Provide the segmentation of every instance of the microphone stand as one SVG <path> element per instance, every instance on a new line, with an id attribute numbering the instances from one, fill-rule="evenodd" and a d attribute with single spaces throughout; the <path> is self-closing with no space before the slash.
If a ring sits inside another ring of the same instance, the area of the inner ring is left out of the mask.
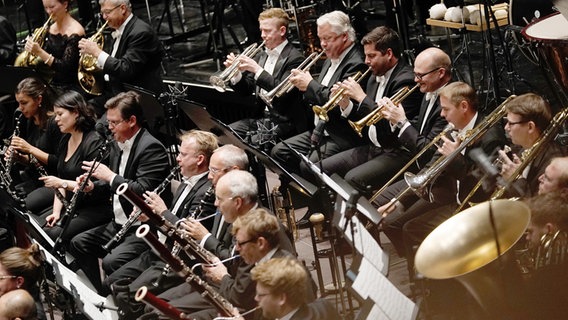
<path id="1" fill-rule="evenodd" d="M 319 119 L 317 124 L 312 133 L 311 138 L 310 136 L 311 146 L 310 150 L 308 153 L 308 158 L 312 153 L 312 152 L 316 151 L 319 164 L 320 168 L 320 171 L 323 172 L 323 168 L 322 165 L 321 160 L 323 160 L 320 148 L 322 135 L 324 135 L 325 127 L 325 126 L 327 122 L 321 119 Z"/>
<path id="2" fill-rule="evenodd" d="M 98 166 L 109 154 L 110 149 L 109 147 L 112 140 L 107 137 L 104 143 L 100 146 L 99 154 L 95 157 L 94 162 L 87 174 L 87 175 L 80 185 L 78 189 L 74 194 L 70 202 L 69 201 L 69 206 L 61 218 L 59 222 L 60 223 L 61 231 L 55 241 L 51 253 L 55 255 L 59 254 L 60 260 L 65 263 L 65 254 L 64 250 L 62 246 L 63 242 L 63 233 L 67 230 L 74 215 L 76 210 L 76 203 L 80 194 L 84 193 L 84 190 L 88 183 L 88 182 L 94 171 Z"/>

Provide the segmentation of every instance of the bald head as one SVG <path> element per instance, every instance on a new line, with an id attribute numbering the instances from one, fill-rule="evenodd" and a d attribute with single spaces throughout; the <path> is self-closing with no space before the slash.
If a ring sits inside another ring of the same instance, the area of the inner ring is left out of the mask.
<path id="1" fill-rule="evenodd" d="M 550 163 L 546 168 L 544 173 L 539 177 L 539 194 L 542 194 L 555 191 L 558 191 L 564 194 L 568 194 L 568 157 L 558 157 L 552 159 Z"/>
<path id="2" fill-rule="evenodd" d="M 26 290 L 22 289 L 16 289 L 6 293 L 0 297 L 0 320 L 12 319 L 33 320 L 37 319 L 37 313 L 34 299 Z"/>

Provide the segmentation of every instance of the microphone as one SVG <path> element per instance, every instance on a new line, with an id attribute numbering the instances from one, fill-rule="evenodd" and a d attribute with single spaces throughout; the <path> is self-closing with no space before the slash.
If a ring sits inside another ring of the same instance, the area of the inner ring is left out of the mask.
<path id="1" fill-rule="evenodd" d="M 481 148 L 474 148 L 469 153 L 469 157 L 475 162 L 477 166 L 485 175 L 484 181 L 483 182 L 483 186 L 484 190 L 488 190 L 494 186 L 497 181 L 498 177 L 500 178 L 500 174 L 496 167 L 492 163 L 489 158 Z"/>
<path id="2" fill-rule="evenodd" d="M 326 122 L 322 120 L 319 120 L 319 121 L 314 129 L 310 138 L 311 143 L 313 148 L 317 148 L 319 146 L 322 135 L 323 135 L 324 129 Z"/>
<path id="3" fill-rule="evenodd" d="M 95 125 L 95 131 L 103 138 L 107 140 L 110 134 L 110 131 L 107 126 L 106 126 L 101 122 L 97 122 Z"/>

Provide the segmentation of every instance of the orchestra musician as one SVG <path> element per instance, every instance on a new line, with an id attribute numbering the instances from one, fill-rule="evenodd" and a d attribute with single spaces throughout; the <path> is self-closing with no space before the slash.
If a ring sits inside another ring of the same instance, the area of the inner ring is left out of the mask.
<path id="1" fill-rule="evenodd" d="M 80 54 L 90 54 L 97 59 L 96 66 L 105 73 L 105 85 L 102 96 L 93 100 L 98 116 L 102 115 L 105 111 L 103 107 L 106 100 L 124 90 L 122 83 L 127 83 L 141 87 L 157 94 L 162 92 L 161 63 L 164 54 L 164 50 L 155 32 L 150 25 L 132 14 L 132 7 L 129 0 L 99 0 L 100 11 L 103 18 L 108 22 L 108 26 L 115 30 L 112 34 L 114 39 L 111 46 L 103 51 L 95 42 L 88 39 L 80 39 L 79 44 Z"/>
<path id="2" fill-rule="evenodd" d="M 568 157 L 558 157 L 552 159 L 549 164 L 545 169 L 545 170 L 539 177 L 539 185 L 538 194 L 543 194 L 554 191 L 557 191 L 563 194 L 568 195 Z"/>
<path id="3" fill-rule="evenodd" d="M 79 59 L 79 52 L 78 43 L 85 35 L 85 31 L 82 25 L 72 17 L 69 11 L 70 7 L 70 0 L 43 0 L 43 6 L 48 16 L 51 16 L 53 23 L 49 27 L 43 49 L 40 44 L 30 37 L 26 40 L 25 50 L 40 58 L 49 68 L 53 76 L 50 85 L 60 94 L 70 90 L 80 91 L 77 78 L 77 74 Z"/>
<path id="4" fill-rule="evenodd" d="M 339 153 L 322 160 L 321 164 L 325 172 L 329 174 L 337 173 L 359 190 L 364 193 L 382 185 L 411 159 L 411 154 L 406 150 L 402 148 L 398 140 L 396 123 L 391 123 L 387 119 L 372 126 L 366 131 L 368 139 L 366 144 Z M 415 84 L 412 67 L 407 64 L 400 58 L 401 48 L 400 38 L 396 32 L 388 27 L 381 26 L 374 29 L 364 37 L 361 42 L 364 47 L 365 55 L 365 62 L 373 71 L 373 76 L 367 81 L 366 90 L 358 83 L 351 78 L 344 80 L 340 86 L 348 97 L 359 104 L 354 106 L 350 100 L 346 106 L 340 105 L 342 109 L 351 108 L 362 116 L 376 108 L 382 97 L 390 97 L 404 87 L 412 88 Z M 403 101 L 402 105 L 407 118 L 413 119 L 418 116 L 423 93 L 416 91 Z"/>
<path id="5" fill-rule="evenodd" d="M 238 60 L 240 72 L 230 80 L 231 86 L 235 91 L 245 94 L 256 93 L 258 110 L 256 119 L 242 119 L 230 125 L 244 140 L 248 133 L 259 130 L 257 123 L 258 119 L 264 117 L 269 118 L 276 127 L 274 132 L 278 138 L 284 139 L 304 131 L 308 129 L 308 122 L 307 113 L 303 106 L 301 94 L 297 89 L 278 98 L 273 99 L 272 106 L 268 106 L 259 98 L 259 94 L 269 92 L 276 87 L 289 76 L 291 70 L 298 67 L 304 59 L 300 51 L 293 46 L 287 39 L 289 20 L 288 14 L 281 8 L 272 8 L 264 11 L 259 15 L 258 19 L 262 36 L 265 46 L 265 50 L 256 55 L 254 59 L 242 54 L 237 57 L 232 53 L 228 55 L 224 64 L 227 68 Z M 258 143 L 258 136 L 252 135 L 252 144 Z"/>
<path id="6" fill-rule="evenodd" d="M 322 70 L 317 80 L 312 77 L 308 70 L 292 69 L 291 83 L 304 94 L 304 99 L 310 104 L 322 106 L 329 100 L 332 86 L 336 83 L 354 75 L 358 71 L 364 72 L 367 68 L 359 48 L 355 44 L 355 31 L 351 25 L 348 15 L 340 11 L 335 11 L 324 14 L 317 19 L 317 30 L 321 45 L 325 50 L 327 58 L 323 65 Z M 318 152 L 310 153 L 318 146 L 323 158 L 364 143 L 352 129 L 338 108 L 329 112 L 329 120 L 325 125 L 325 130 L 321 132 L 315 131 L 314 139 L 321 140 L 313 143 L 311 138 L 313 132 L 305 131 L 284 141 L 299 153 L 306 155 L 314 162 L 320 161 Z M 284 167 L 295 173 L 300 172 L 300 159 L 283 143 L 278 143 L 271 151 L 272 157 L 279 161 Z M 318 124 L 319 119 L 316 115 L 315 120 Z M 322 124 L 316 128 L 321 131 Z"/>
<path id="7" fill-rule="evenodd" d="M 17 289 L 3 294 L 0 298 L 0 320 L 9 320 L 13 319 L 28 320 L 37 320 L 37 311 L 34 299 L 25 289 Z"/>
<path id="8" fill-rule="evenodd" d="M 79 177 L 79 183 L 86 183 L 84 191 L 88 193 L 98 193 L 102 190 L 110 190 L 114 193 L 121 183 L 127 183 L 129 189 L 140 195 L 145 191 L 155 189 L 169 173 L 169 167 L 167 153 L 163 145 L 145 129 L 141 127 L 143 116 L 139 95 L 132 91 L 118 94 L 106 103 L 107 111 L 107 120 L 115 142 L 110 145 L 109 166 L 102 164 L 96 164 L 92 161 L 84 161 L 82 169 L 88 172 L 94 166 L 91 177 L 98 180 L 94 183 L 89 180 L 85 180 L 85 174 Z M 116 270 L 125 263 L 133 259 L 146 250 L 147 246 L 143 240 L 136 237 L 133 230 L 126 234 L 121 245 L 108 253 L 102 248 L 121 228 L 126 221 L 133 208 L 129 201 L 114 194 L 112 198 L 112 207 L 114 219 L 110 223 L 99 226 L 82 233 L 72 238 L 69 251 L 75 258 L 75 262 L 85 273 L 97 291 L 102 291 L 101 277 L 98 259 L 103 258 L 102 266 L 106 274 L 110 274 Z M 167 197 L 168 189 L 162 196 Z"/>
<path id="9" fill-rule="evenodd" d="M 156 295 L 183 283 L 183 279 L 174 272 L 163 274 L 165 263 L 161 261 L 153 261 L 152 265 L 148 267 L 138 276 L 126 281 L 128 284 L 111 280 L 119 280 L 114 273 L 104 283 L 112 283 L 112 290 L 117 304 L 121 309 L 121 316 L 125 319 L 136 319 L 144 311 L 144 305 L 140 302 L 134 301 L 133 297 L 138 289 L 146 285 L 149 291 Z M 199 242 L 201 247 L 213 253 L 221 259 L 231 257 L 232 238 L 230 225 L 225 222 L 222 214 L 216 214 L 211 228 L 204 227 L 202 223 L 193 219 L 187 219 L 179 224 L 188 235 Z M 214 150 L 209 160 L 208 175 L 211 185 L 215 186 L 221 177 L 232 170 L 246 170 L 248 166 L 248 158 L 245 151 L 233 145 L 224 145 Z M 173 221 L 166 213 L 164 217 L 174 223 L 180 220 Z M 151 202 L 150 207 L 155 206 Z M 126 266 L 135 262 L 129 262 Z"/>

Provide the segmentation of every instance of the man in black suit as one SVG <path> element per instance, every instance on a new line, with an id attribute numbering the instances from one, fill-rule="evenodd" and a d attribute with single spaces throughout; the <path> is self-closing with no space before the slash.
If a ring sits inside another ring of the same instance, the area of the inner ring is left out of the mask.
<path id="1" fill-rule="evenodd" d="M 339 315 L 331 303 L 324 299 L 320 299 L 310 303 L 306 298 L 309 292 L 306 286 L 309 277 L 304 267 L 296 259 L 284 258 L 273 258 L 269 260 L 258 264 L 251 270 L 252 280 L 256 282 L 256 290 L 255 299 L 262 311 L 262 315 L 263 319 L 317 320 L 340 319 Z"/>
<path id="2" fill-rule="evenodd" d="M 122 84 L 126 83 L 138 86 L 158 94 L 162 92 L 161 65 L 164 50 L 156 34 L 150 25 L 133 15 L 130 0 L 101 0 L 100 5 L 100 11 L 103 17 L 108 23 L 108 27 L 114 29 L 112 45 L 104 51 L 94 42 L 86 38 L 80 40 L 79 45 L 81 54 L 89 54 L 97 59 L 96 65 L 105 75 L 104 96 L 96 98 L 94 102 L 97 108 L 97 115 L 101 115 L 104 111 L 101 107 L 107 99 L 125 90 Z"/>
<path id="3" fill-rule="evenodd" d="M 146 191 L 144 196 L 151 209 L 173 223 L 180 219 L 192 216 L 199 211 L 199 216 L 193 216 L 197 219 L 204 218 L 215 212 L 213 191 L 205 198 L 208 191 L 212 186 L 208 176 L 209 160 L 214 151 L 218 148 L 217 137 L 212 133 L 196 130 L 191 130 L 180 137 L 181 143 L 177 160 L 183 179 L 176 191 L 171 206 L 171 210 L 167 208 L 163 199 L 155 192 Z M 110 285 L 121 279 L 125 279 L 129 282 L 137 277 L 144 271 L 157 263 L 163 269 L 163 265 L 160 260 L 151 250 L 147 250 L 139 256 L 125 264 L 102 281 L 106 293 L 110 292 Z M 211 229 L 213 219 L 207 219 L 203 223 Z M 166 237 L 160 234 L 160 240 L 165 241 Z"/>
<path id="4" fill-rule="evenodd" d="M 265 46 L 265 50 L 256 55 L 254 59 L 241 55 L 237 58 L 233 53 L 229 54 L 224 64 L 228 67 L 238 61 L 240 72 L 230 80 L 232 88 L 236 91 L 248 95 L 256 93 L 257 109 L 257 118 L 240 120 L 230 125 L 244 140 L 248 133 L 252 133 L 252 143 L 262 143 L 267 141 L 259 141 L 259 136 L 253 134 L 259 129 L 257 123 L 258 119 L 264 117 L 269 119 L 276 127 L 274 132 L 278 138 L 284 139 L 308 129 L 308 120 L 307 113 L 303 105 L 300 92 L 295 89 L 279 98 L 274 98 L 270 107 L 261 100 L 259 95 L 268 93 L 289 76 L 291 70 L 298 67 L 304 59 L 301 53 L 286 38 L 288 29 L 289 19 L 288 15 L 282 8 L 272 8 L 264 11 L 259 15 L 260 29 Z"/>
<path id="5" fill-rule="evenodd" d="M 99 193 L 98 189 L 105 188 L 115 193 L 119 185 L 127 183 L 129 189 L 141 196 L 146 190 L 154 190 L 165 178 L 169 172 L 169 167 L 167 153 L 163 145 L 146 130 L 141 127 L 143 116 L 138 94 L 132 91 L 119 94 L 106 103 L 108 124 L 116 142 L 111 144 L 109 160 L 109 166 L 101 164 L 97 166 L 92 162 L 83 162 L 83 169 L 88 171 L 95 165 L 92 177 L 98 180 L 94 183 L 90 181 L 86 182 L 85 192 Z M 102 248 L 121 228 L 134 208 L 128 200 L 115 194 L 112 199 L 114 218 L 112 222 L 95 228 L 76 236 L 71 240 L 70 251 L 95 288 L 100 291 L 102 287 L 98 258 L 103 258 L 103 268 L 106 274 L 110 274 L 116 270 L 125 263 L 131 260 L 148 248 L 142 239 L 135 237 L 134 230 L 130 230 L 125 236 L 122 245 L 108 253 Z M 163 195 L 166 199 L 169 192 L 167 187 Z"/>
<path id="6" fill-rule="evenodd" d="M 333 84 L 343 80 L 359 71 L 363 72 L 368 69 L 364 62 L 361 52 L 355 44 L 355 32 L 347 15 L 340 11 L 334 11 L 317 18 L 318 34 L 322 48 L 326 50 L 327 59 L 322 66 L 322 70 L 317 80 L 313 79 L 309 72 L 296 69 L 292 69 L 291 83 L 304 93 L 304 98 L 309 104 L 321 106 L 328 102 Z M 331 155 L 364 143 L 362 139 L 351 129 L 346 117 L 337 107 L 328 113 L 329 121 L 325 122 L 316 117 L 314 121 L 318 124 L 314 132 L 306 131 L 284 141 L 290 146 L 301 154 L 308 155 L 311 161 L 316 162 Z M 272 150 L 271 155 L 286 168 L 297 174 L 300 170 L 300 159 L 283 143 L 279 143 Z M 311 152 L 318 149 L 320 152 Z"/>
<path id="7" fill-rule="evenodd" d="M 344 93 L 357 104 L 355 105 L 351 101 L 339 104 L 344 113 L 354 112 L 362 117 L 378 107 L 377 102 L 383 97 L 391 97 L 402 88 L 406 87 L 410 89 L 415 86 L 413 69 L 400 58 L 401 52 L 400 38 L 395 31 L 387 27 L 382 26 L 374 29 L 362 39 L 366 58 L 365 62 L 373 70 L 373 76 L 369 78 L 365 92 L 362 86 L 351 78 L 344 80 L 340 86 Z M 341 152 L 323 160 L 321 164 L 325 172 L 329 174 L 336 173 L 343 177 L 361 192 L 366 192 L 382 185 L 411 159 L 412 155 L 408 150 L 402 148 L 398 140 L 396 123 L 391 123 L 387 120 L 383 120 L 365 130 L 369 139 L 367 144 Z M 406 117 L 413 119 L 418 115 L 423 94 L 416 90 L 402 102 Z"/>

